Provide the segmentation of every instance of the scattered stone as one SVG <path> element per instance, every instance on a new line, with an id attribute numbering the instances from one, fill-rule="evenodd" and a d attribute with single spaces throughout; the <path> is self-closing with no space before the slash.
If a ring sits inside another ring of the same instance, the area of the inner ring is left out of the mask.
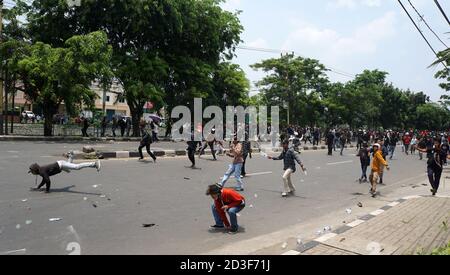
<path id="1" fill-rule="evenodd" d="M 353 213 L 352 212 L 352 210 L 350 209 L 346 209 L 346 213 L 349 214 Z"/>
<path id="2" fill-rule="evenodd" d="M 27 202 L 29 200 L 27 199 L 23 199 L 22 202 Z"/>
<path id="3" fill-rule="evenodd" d="M 32 220 L 28 220 L 24 223 L 27 225 L 28 225 L 32 224 Z"/>
<path id="4" fill-rule="evenodd" d="M 49 221 L 52 222 L 57 222 L 62 220 L 62 218 L 50 218 Z"/>
<path id="5" fill-rule="evenodd" d="M 17 230 L 21 229 L 21 225 L 19 224 L 17 224 L 16 227 Z"/>
<path id="6" fill-rule="evenodd" d="M 258 195 L 256 194 L 253 196 L 256 198 L 258 198 Z"/>
<path id="7" fill-rule="evenodd" d="M 342 242 L 346 240 L 346 238 L 343 238 L 339 241 Z"/>
<path id="8" fill-rule="evenodd" d="M 361 208 L 363 207 L 363 204 L 360 202 L 358 202 L 357 206 Z"/>
<path id="9" fill-rule="evenodd" d="M 94 153 L 95 151 L 95 149 L 91 146 L 84 146 L 82 150 L 84 154 L 85 153 L 87 154 L 91 153 Z"/>
<path id="10" fill-rule="evenodd" d="M 156 224 L 143 224 L 142 227 L 147 228 L 149 228 L 157 226 Z"/>
<path id="11" fill-rule="evenodd" d="M 286 249 L 288 245 L 287 242 L 284 242 L 281 247 L 282 247 L 283 251 L 284 250 Z"/>

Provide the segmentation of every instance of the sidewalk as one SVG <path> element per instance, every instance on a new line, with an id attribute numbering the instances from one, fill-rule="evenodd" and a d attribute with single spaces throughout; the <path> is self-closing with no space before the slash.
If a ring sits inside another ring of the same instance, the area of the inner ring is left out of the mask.
<path id="1" fill-rule="evenodd" d="M 426 195 L 422 196 L 415 195 L 404 197 L 353 221 L 333 231 L 304 244 L 299 244 L 296 249 L 283 253 L 283 255 L 428 255 L 436 249 L 447 245 L 450 241 L 450 200 L 448 184 L 450 180 L 450 168 L 445 168 L 441 183 L 441 195 L 434 197 Z M 425 192 L 428 186 L 421 188 Z"/>

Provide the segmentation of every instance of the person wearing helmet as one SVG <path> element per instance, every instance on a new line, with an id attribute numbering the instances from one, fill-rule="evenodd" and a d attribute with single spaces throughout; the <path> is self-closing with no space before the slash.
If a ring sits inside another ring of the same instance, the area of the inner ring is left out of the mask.
<path id="1" fill-rule="evenodd" d="M 245 207 L 245 198 L 240 194 L 234 190 L 230 189 L 224 189 L 218 184 L 214 185 L 210 185 L 206 191 L 206 195 L 211 197 L 214 201 L 212 207 L 212 211 L 215 222 L 210 228 L 214 230 L 221 229 L 225 229 L 229 230 L 229 234 L 236 234 L 239 229 L 237 218 L 237 214 L 242 211 Z M 226 214 L 228 214 L 230 218 L 229 221 Z"/>

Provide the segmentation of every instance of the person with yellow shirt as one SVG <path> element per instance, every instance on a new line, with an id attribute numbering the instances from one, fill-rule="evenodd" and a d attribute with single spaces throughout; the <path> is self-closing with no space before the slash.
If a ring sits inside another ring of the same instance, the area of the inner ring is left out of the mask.
<path id="1" fill-rule="evenodd" d="M 377 184 L 384 167 L 389 171 L 390 170 L 389 166 L 387 162 L 383 157 L 380 144 L 379 145 L 378 143 L 373 145 L 373 150 L 374 154 L 371 169 L 371 174 L 369 178 L 372 186 L 370 192 L 372 195 L 372 197 L 375 197 L 377 193 L 376 190 Z"/>

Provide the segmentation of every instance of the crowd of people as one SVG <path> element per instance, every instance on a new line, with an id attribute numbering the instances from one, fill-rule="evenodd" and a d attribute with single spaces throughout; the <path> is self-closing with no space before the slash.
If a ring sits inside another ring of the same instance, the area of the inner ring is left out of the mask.
<path id="1" fill-rule="evenodd" d="M 276 136 L 282 147 L 280 155 L 275 157 L 262 153 L 268 160 L 283 161 L 283 169 L 281 187 L 281 197 L 287 197 L 295 194 L 296 189 L 291 177 L 297 170 L 297 164 L 301 166 L 301 170 L 306 176 L 307 170 L 300 156 L 302 143 L 310 143 L 316 146 L 325 143 L 328 148 L 328 155 L 332 155 L 339 147 L 341 156 L 348 144 L 356 143 L 356 156 L 360 158 L 361 170 L 360 184 L 369 182 L 371 197 L 377 197 L 377 184 L 383 184 L 383 178 L 385 170 L 391 170 L 388 161 L 392 161 L 396 153 L 396 148 L 400 146 L 403 154 L 417 156 L 421 160 L 427 158 L 427 170 L 432 196 L 437 194 L 443 169 L 450 157 L 449 145 L 450 141 L 450 132 L 440 132 L 411 130 L 397 131 L 390 130 L 378 131 L 359 129 L 355 131 L 345 128 L 332 128 L 324 130 L 316 127 L 310 128 L 303 128 L 290 126 L 280 133 L 269 133 L 272 138 Z M 213 199 L 212 212 L 215 224 L 210 227 L 214 230 L 226 229 L 231 235 L 237 233 L 239 228 L 237 219 L 238 213 L 244 209 L 246 205 L 244 196 L 239 192 L 243 192 L 245 187 L 244 180 L 246 173 L 245 165 L 248 158 L 252 158 L 252 146 L 248 132 L 245 130 L 245 139 L 240 141 L 237 133 L 233 133 L 228 150 L 224 150 L 224 141 L 216 135 L 216 130 L 212 129 L 210 133 L 204 137 L 204 143 L 195 140 L 193 132 L 187 143 L 188 157 L 192 165 L 186 168 L 198 169 L 195 160 L 195 156 L 201 157 L 205 153 L 205 149 L 209 147 L 214 161 L 217 161 L 216 149 L 221 155 L 225 152 L 231 161 L 221 181 L 208 187 L 206 194 Z M 46 191 L 50 193 L 50 177 L 64 171 L 68 172 L 88 168 L 95 168 L 100 171 L 100 162 L 87 163 L 76 165 L 70 161 L 59 161 L 51 165 L 41 166 L 34 164 L 30 167 L 30 173 L 43 177 L 42 182 L 36 190 L 46 184 Z M 156 163 L 156 157 L 151 150 L 150 145 L 157 140 L 157 134 L 154 130 L 155 123 L 142 121 L 140 127 L 142 138 L 139 147 L 140 160 L 144 159 L 142 149 L 146 148 L 148 154 Z M 226 188 L 226 184 L 233 175 L 237 184 L 235 188 Z M 115 130 L 114 125 L 119 125 L 118 119 L 113 119 L 113 135 Z M 123 136 L 127 127 L 122 127 L 121 132 Z M 127 125 L 127 120 L 121 119 L 123 125 Z M 152 129 L 151 134 L 146 128 Z"/>

